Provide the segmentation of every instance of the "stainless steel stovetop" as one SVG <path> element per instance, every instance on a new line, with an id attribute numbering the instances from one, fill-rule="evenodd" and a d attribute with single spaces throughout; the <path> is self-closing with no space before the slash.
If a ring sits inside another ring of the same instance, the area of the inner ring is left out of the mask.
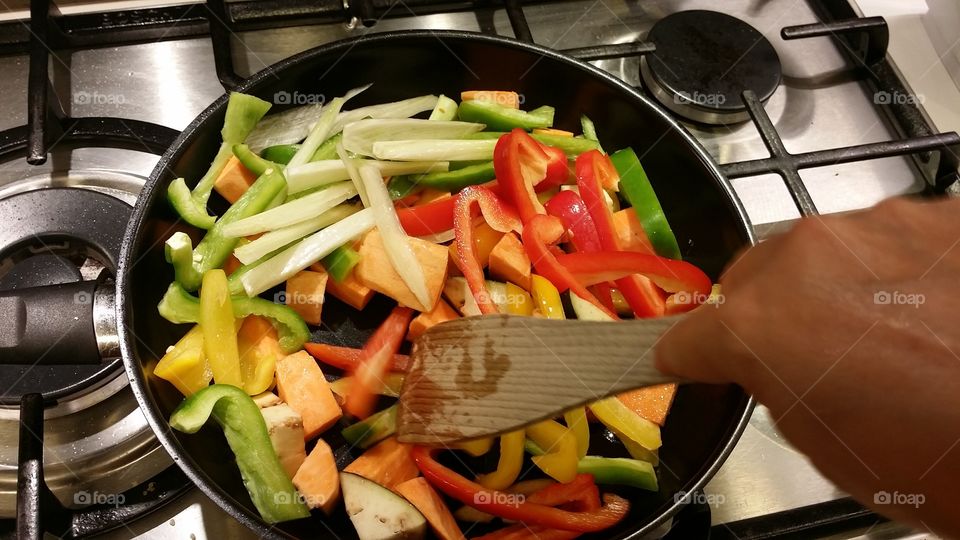
<path id="1" fill-rule="evenodd" d="M 780 38 L 781 27 L 818 20 L 806 2 L 794 0 L 724 0 L 721 10 L 749 22 L 773 43 L 783 63 L 784 80 L 765 107 L 788 148 L 794 153 L 895 139 L 899 137 L 879 113 L 867 88 L 848 72 L 849 63 L 828 37 L 789 42 Z M 210 39 L 205 36 L 58 54 L 51 63 L 54 88 L 66 113 L 74 117 L 110 116 L 148 121 L 180 130 L 224 90 L 216 76 Z M 707 489 L 714 524 L 722 524 L 845 497 L 779 436 L 766 409 L 758 408 L 736 449 Z M 657 1 L 578 0 L 524 7 L 536 43 L 562 49 L 605 43 L 628 43 L 642 38 L 654 22 L 671 12 L 692 9 L 718 9 L 718 3 L 708 0 Z M 80 486 L 65 471 L 52 488 L 61 495 L 84 486 L 106 491 L 142 481 L 171 462 L 150 440 L 149 431 L 122 379 L 113 384 L 114 411 L 124 411 L 119 422 L 78 433 L 66 433 L 48 448 L 48 462 L 91 463 L 119 453 L 136 461 L 119 481 L 105 472 Z M 113 149 L 58 149 L 44 166 L 30 166 L 21 158 L 0 164 L 0 196 L 48 185 L 78 185 L 106 191 L 132 202 L 158 158 L 150 153 Z M 412 28 L 479 30 L 512 36 L 507 14 L 498 8 L 482 17 L 470 12 L 384 19 L 370 29 L 355 25 L 320 25 L 246 32 L 233 36 L 233 61 L 241 75 L 247 75 L 299 51 L 334 40 L 370 32 Z M 801 173 L 814 202 L 823 214 L 864 208 L 890 196 L 920 191 L 925 182 L 908 158 L 895 157 L 806 170 Z M 148 516 L 106 535 L 115 538 L 237 538 L 253 536 L 195 490 Z M 800 215 L 782 180 L 776 174 L 737 179 L 732 182 L 760 237 L 787 226 Z M 720 163 L 768 157 L 768 153 L 752 122 L 733 127 L 712 127 L 687 126 Z M 27 57 L 23 56 L 0 57 L 0 92 L 4 97 L 0 130 L 26 124 Z M 16 485 L 9 483 L 16 454 L 15 415 L 0 411 L 0 506 L 10 509 Z M 594 62 L 632 85 L 641 85 L 638 57 Z M 895 524 L 887 524 L 870 531 L 851 531 L 842 536 L 905 536 L 913 533 Z"/>

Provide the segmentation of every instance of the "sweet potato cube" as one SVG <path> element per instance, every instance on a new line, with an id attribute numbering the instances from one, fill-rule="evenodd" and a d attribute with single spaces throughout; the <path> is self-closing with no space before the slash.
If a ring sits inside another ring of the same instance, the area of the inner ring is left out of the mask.
<path id="1" fill-rule="evenodd" d="M 289 278 L 286 283 L 285 302 L 288 306 L 299 314 L 308 324 L 320 325 L 325 290 L 328 279 L 328 273 L 304 270 Z"/>
<path id="2" fill-rule="evenodd" d="M 293 478 L 294 485 L 303 497 L 310 508 L 320 508 L 327 514 L 331 513 L 335 507 L 340 495 L 339 472 L 330 446 L 322 439 L 318 439 L 315 446 L 298 470 Z"/>
<path id="3" fill-rule="evenodd" d="M 370 448 L 343 469 L 346 472 L 354 473 L 393 490 L 398 485 L 419 475 L 419 470 L 411 456 L 412 446 L 398 442 L 395 437 L 390 437 Z"/>
<path id="4" fill-rule="evenodd" d="M 300 351 L 279 360 L 276 368 L 278 393 L 281 399 L 302 416 L 306 440 L 314 438 L 334 424 L 342 416 L 342 412 L 316 360 L 305 351 Z"/>
<path id="5" fill-rule="evenodd" d="M 408 241 L 423 271 L 430 304 L 423 307 L 393 267 L 385 250 L 382 237 L 376 228 L 366 234 L 359 249 L 361 258 L 353 273 L 360 283 L 370 288 L 393 298 L 401 304 L 420 311 L 430 312 L 437 303 L 447 275 L 448 252 L 447 247 L 409 236 Z"/>
<path id="6" fill-rule="evenodd" d="M 432 311 L 421 313 L 414 318 L 410 324 L 407 336 L 408 340 L 413 341 L 425 332 L 429 328 L 439 323 L 459 318 L 459 314 L 444 300 L 440 299 Z"/>
<path id="7" fill-rule="evenodd" d="M 375 293 L 375 291 L 359 282 L 354 272 L 350 272 L 346 279 L 339 282 L 332 278 L 329 278 L 326 283 L 326 292 L 343 302 L 359 310 L 363 310 Z M 324 266 L 319 262 L 312 264 L 310 270 L 316 272 L 321 272 L 326 273 Z"/>
<path id="8" fill-rule="evenodd" d="M 503 236 L 490 253 L 489 260 L 489 267 L 490 273 L 493 278 L 511 282 L 526 290 L 530 289 L 531 273 L 531 262 L 520 241 L 514 233 L 510 233 Z"/>
<path id="9" fill-rule="evenodd" d="M 232 204 L 243 195 L 247 189 L 256 179 L 255 175 L 240 163 L 240 162 L 235 156 L 231 156 L 223 169 L 214 182 L 214 189 L 225 199 Z"/>

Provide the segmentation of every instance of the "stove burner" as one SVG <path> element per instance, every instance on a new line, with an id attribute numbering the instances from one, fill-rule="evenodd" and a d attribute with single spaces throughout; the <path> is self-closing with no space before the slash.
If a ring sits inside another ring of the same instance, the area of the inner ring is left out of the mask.
<path id="1" fill-rule="evenodd" d="M 645 84 L 659 102 L 672 111 L 695 122 L 720 125 L 747 121 L 750 117 L 740 94 L 745 90 L 752 90 L 764 103 L 774 92 L 781 81 L 781 66 L 778 55 L 769 41 L 757 30 L 743 21 L 723 13 L 701 10 L 676 12 L 658 21 L 652 28 L 647 38 L 656 45 L 656 52 L 644 57 L 641 63 L 641 75 Z"/>
<path id="2" fill-rule="evenodd" d="M 0 379 L 5 382 L 0 394 L 0 403 L 15 404 L 24 393 L 39 392 L 48 400 L 56 400 L 94 388 L 122 370 L 122 362 L 116 358 L 105 359 L 102 363 L 84 365 L 67 363 L 87 352 L 97 353 L 102 348 L 92 328 L 83 328 L 89 322 L 91 309 L 113 309 L 112 305 L 97 306 L 101 299 L 95 292 L 98 281 L 84 281 L 84 277 L 105 276 L 115 270 L 124 231 L 132 209 L 116 198 L 87 189 L 55 188 L 25 192 L 0 200 L 0 221 L 6 225 L 0 230 L 0 291 L 0 305 L 4 305 L 7 317 L 0 321 L 0 335 L 8 337 L 0 343 L 5 360 L 0 366 Z M 32 295 L 30 287 L 50 286 L 69 291 L 68 296 Z M 24 320 L 45 322 L 54 318 L 59 322 L 77 320 L 76 328 L 62 328 L 55 324 L 29 324 L 24 328 Z"/>

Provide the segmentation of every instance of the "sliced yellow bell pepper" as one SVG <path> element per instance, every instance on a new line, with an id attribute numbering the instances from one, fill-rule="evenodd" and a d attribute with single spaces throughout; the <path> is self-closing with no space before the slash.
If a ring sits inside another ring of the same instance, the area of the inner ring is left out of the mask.
<path id="1" fill-rule="evenodd" d="M 455 448 L 465 451 L 472 456 L 479 457 L 486 454 L 492 448 L 493 438 L 487 437 L 489 438 L 483 438 L 460 442 L 455 444 L 454 447 Z"/>
<path id="2" fill-rule="evenodd" d="M 533 314 L 534 308 L 533 302 L 529 293 L 522 288 L 508 281 L 505 286 L 507 305 L 507 313 L 513 315 L 529 316 Z"/>
<path id="3" fill-rule="evenodd" d="M 203 345 L 204 341 L 202 332 L 198 324 L 188 332 L 162 357 L 153 371 L 154 375 L 168 381 L 176 387 L 183 395 L 188 397 L 210 384 L 212 377 L 212 372 L 206 358 Z"/>
<path id="4" fill-rule="evenodd" d="M 565 316 L 559 292 L 551 282 L 545 278 L 534 273 L 531 277 L 531 292 L 537 313 L 543 317 L 553 319 L 564 319 Z"/>
<path id="5" fill-rule="evenodd" d="M 479 476 L 476 480 L 483 486 L 492 490 L 503 490 L 513 484 L 519 475 L 522 467 L 524 452 L 525 430 L 521 429 L 516 431 L 506 433 L 500 436 L 500 454 L 497 468 L 494 472 Z"/>
<path id="6" fill-rule="evenodd" d="M 617 397 L 610 397 L 588 405 L 591 411 L 604 425 L 622 439 L 627 438 L 649 450 L 655 450 L 661 446 L 661 438 L 659 426 L 641 417 L 627 407 Z"/>
<path id="7" fill-rule="evenodd" d="M 200 326 L 202 330 L 205 354 L 210 364 L 216 384 L 228 384 L 243 388 L 243 382 L 236 337 L 235 322 L 227 279 L 222 269 L 208 270 L 203 276 L 200 298 Z"/>
<path id="8" fill-rule="evenodd" d="M 542 455 L 531 457 L 533 463 L 549 476 L 562 483 L 568 483 L 574 480 L 577 474 L 578 454 L 577 440 L 571 431 L 554 420 L 546 420 L 526 427 L 526 435 L 546 452 Z"/>
<path id="9" fill-rule="evenodd" d="M 589 426 L 584 407 L 578 407 L 564 412 L 564 420 L 568 429 L 573 435 L 577 443 L 577 452 L 578 458 L 583 458 L 587 453 L 589 445 Z"/>

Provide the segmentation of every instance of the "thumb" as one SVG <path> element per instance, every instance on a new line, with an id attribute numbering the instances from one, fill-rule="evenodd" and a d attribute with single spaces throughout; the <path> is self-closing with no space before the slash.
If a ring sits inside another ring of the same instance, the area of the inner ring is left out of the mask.
<path id="1" fill-rule="evenodd" d="M 699 382 L 715 384 L 734 383 L 741 383 L 738 376 L 742 367 L 741 354 L 729 345 L 735 338 L 732 333 L 724 324 L 718 315 L 720 308 L 710 305 L 703 305 L 682 318 L 663 335 L 657 344 L 655 352 L 655 366 L 664 373 Z M 738 345 L 735 349 L 743 348 Z"/>

